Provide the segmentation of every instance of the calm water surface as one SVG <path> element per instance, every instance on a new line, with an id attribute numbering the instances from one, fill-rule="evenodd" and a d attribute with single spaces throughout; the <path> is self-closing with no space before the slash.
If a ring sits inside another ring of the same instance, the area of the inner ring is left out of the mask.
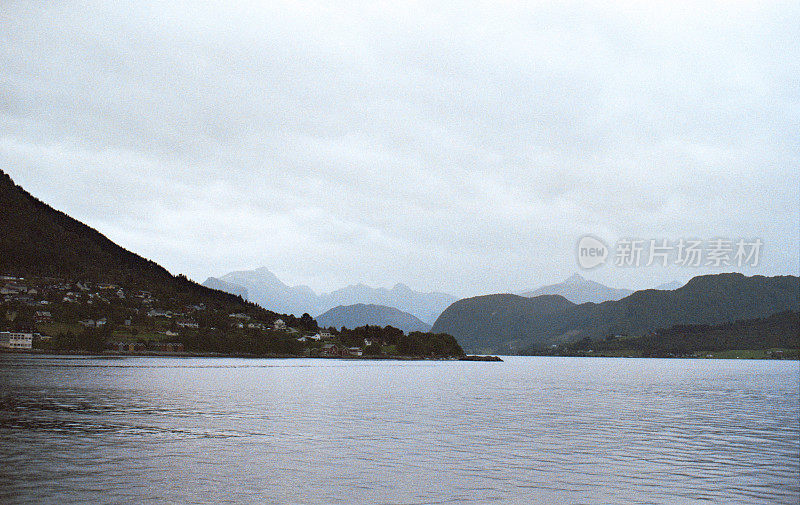
<path id="1" fill-rule="evenodd" d="M 800 370 L 799 362 L 573 358 L 507 358 L 506 363 L 134 358 L 120 359 L 13 356 L 0 356 L 0 503 L 381 503 L 404 504 L 443 503 L 798 503 L 800 496 Z"/>

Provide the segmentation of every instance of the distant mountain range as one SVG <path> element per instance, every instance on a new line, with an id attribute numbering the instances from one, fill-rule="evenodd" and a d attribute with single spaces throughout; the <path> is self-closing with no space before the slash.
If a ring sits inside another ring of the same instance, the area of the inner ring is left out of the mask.
<path id="1" fill-rule="evenodd" d="M 231 272 L 218 278 L 210 277 L 203 282 L 203 286 L 214 287 L 233 294 L 244 294 L 248 300 L 275 311 L 288 313 L 300 317 L 304 312 L 313 316 L 318 313 L 319 302 L 318 297 L 309 287 L 305 286 L 290 287 L 283 283 L 266 267 L 253 270 Z"/>
<path id="2" fill-rule="evenodd" d="M 660 290 L 673 290 L 678 289 L 684 285 L 684 284 L 677 280 L 674 280 L 657 286 L 653 289 Z"/>
<path id="3" fill-rule="evenodd" d="M 366 325 L 377 325 L 383 327 L 388 325 L 402 330 L 407 334 L 415 331 L 428 332 L 431 326 L 412 315 L 392 307 L 370 304 L 356 304 L 347 306 L 337 306 L 318 316 L 316 320 L 320 327 L 334 327 L 338 329 L 342 327 L 355 328 Z"/>
<path id="4" fill-rule="evenodd" d="M 721 274 L 695 277 L 684 286 L 674 290 L 645 290 L 635 292 L 620 300 L 595 303 L 576 304 L 559 295 L 548 295 L 531 298 L 507 294 L 487 295 L 459 300 L 444 311 L 434 324 L 431 331 L 452 334 L 468 352 L 514 353 L 537 344 L 577 340 L 586 337 L 595 338 L 612 334 L 642 335 L 660 328 L 667 328 L 677 324 L 721 324 L 747 318 L 763 318 L 782 311 L 800 309 L 800 278 L 793 276 L 767 277 L 760 276 L 746 277 L 740 274 Z"/>
<path id="5" fill-rule="evenodd" d="M 218 278 L 210 277 L 202 284 L 236 294 L 243 294 L 247 299 L 271 310 L 293 314 L 297 316 L 307 313 L 313 315 L 322 313 L 335 307 L 359 304 L 370 304 L 391 307 L 410 314 L 431 325 L 445 308 L 457 300 L 456 296 L 434 292 L 426 293 L 414 291 L 402 284 L 395 285 L 392 289 L 382 288 L 375 288 L 361 284 L 352 285 L 329 293 L 317 294 L 307 286 L 289 286 L 280 281 L 268 268 L 260 268 L 253 270 L 231 272 Z"/>

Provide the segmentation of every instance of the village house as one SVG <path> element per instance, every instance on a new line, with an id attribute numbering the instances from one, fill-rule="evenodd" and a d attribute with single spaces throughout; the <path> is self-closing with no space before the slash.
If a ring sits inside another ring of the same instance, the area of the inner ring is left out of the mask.
<path id="1" fill-rule="evenodd" d="M 276 330 L 285 330 L 286 326 L 285 322 L 281 319 L 278 319 L 273 322 L 273 329 Z"/>
<path id="2" fill-rule="evenodd" d="M 320 352 L 322 356 L 341 356 L 342 352 L 341 348 L 335 344 L 329 343 L 331 344 L 326 344 L 322 346 Z"/>
<path id="3" fill-rule="evenodd" d="M 371 338 L 369 337 L 364 339 L 364 347 L 370 346 L 372 345 L 380 347 L 384 344 L 383 340 L 378 338 Z"/>
<path id="4" fill-rule="evenodd" d="M 119 352 L 142 352 L 146 350 L 145 344 L 140 342 L 118 342 L 116 345 Z"/>
<path id="5" fill-rule="evenodd" d="M 13 332 L 5 331 L 0 333 L 0 348 L 21 350 L 28 349 L 32 349 L 34 334 L 33 332 Z"/>
<path id="6" fill-rule="evenodd" d="M 184 348 L 183 344 L 178 342 L 151 342 L 150 345 L 151 350 L 159 352 L 183 352 Z"/>
<path id="7" fill-rule="evenodd" d="M 108 323 L 106 318 L 101 318 L 96 321 L 92 319 L 78 321 L 80 322 L 78 323 L 88 328 L 92 328 L 94 327 L 99 328 L 104 326 Z"/>
<path id="8" fill-rule="evenodd" d="M 6 283 L 0 290 L 0 294 L 12 294 L 27 293 L 28 291 L 27 287 L 14 283 Z"/>
<path id="9" fill-rule="evenodd" d="M 80 297 L 80 293 L 71 292 L 67 292 L 63 298 L 62 300 L 63 302 L 72 303 L 78 303 Z"/>

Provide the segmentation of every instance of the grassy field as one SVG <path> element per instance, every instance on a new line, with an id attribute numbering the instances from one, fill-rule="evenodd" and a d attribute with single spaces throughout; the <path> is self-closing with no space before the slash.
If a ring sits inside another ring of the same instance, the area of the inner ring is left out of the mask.
<path id="1" fill-rule="evenodd" d="M 155 341 L 160 341 L 166 339 L 172 338 L 173 340 L 178 337 L 167 337 L 166 335 L 157 333 L 150 331 L 144 331 L 133 335 L 129 330 L 116 330 L 112 333 L 112 337 L 115 341 L 124 342 Z"/>
<path id="2" fill-rule="evenodd" d="M 67 333 L 69 332 L 75 335 L 84 333 L 85 328 L 79 324 L 57 323 L 44 323 L 36 325 L 36 330 L 43 335 L 55 336 L 61 333 Z"/>

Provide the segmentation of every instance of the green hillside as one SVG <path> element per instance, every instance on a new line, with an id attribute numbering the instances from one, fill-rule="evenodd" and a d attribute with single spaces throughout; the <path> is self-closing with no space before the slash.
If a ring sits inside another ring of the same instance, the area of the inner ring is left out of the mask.
<path id="1" fill-rule="evenodd" d="M 676 325 L 641 336 L 610 335 L 594 339 L 587 337 L 575 342 L 557 345 L 539 345 L 526 349 L 522 354 L 537 355 L 582 356 L 684 357 L 798 358 L 800 347 L 800 312 L 786 311 L 765 318 L 747 319 L 719 325 Z"/>
<path id="2" fill-rule="evenodd" d="M 638 335 L 679 324 L 721 324 L 743 319 L 766 317 L 777 312 L 800 309 L 800 278 L 793 276 L 766 277 L 762 276 L 747 277 L 737 273 L 697 276 L 681 288 L 671 291 L 650 290 L 638 291 L 618 301 L 575 305 L 568 302 L 554 305 L 545 296 L 528 299 L 506 294 L 485 296 L 461 300 L 448 307 L 433 326 L 432 331 L 449 333 L 455 336 L 467 351 L 479 350 L 515 353 L 532 346 L 579 340 L 586 337 L 597 338 L 611 334 Z"/>

